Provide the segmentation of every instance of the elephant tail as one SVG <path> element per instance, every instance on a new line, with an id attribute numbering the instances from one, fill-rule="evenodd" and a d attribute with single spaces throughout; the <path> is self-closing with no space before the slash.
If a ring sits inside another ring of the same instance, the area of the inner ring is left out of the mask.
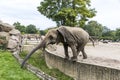
<path id="1" fill-rule="evenodd" d="M 94 41 L 90 35 L 89 40 L 92 41 L 93 46 L 95 47 Z"/>

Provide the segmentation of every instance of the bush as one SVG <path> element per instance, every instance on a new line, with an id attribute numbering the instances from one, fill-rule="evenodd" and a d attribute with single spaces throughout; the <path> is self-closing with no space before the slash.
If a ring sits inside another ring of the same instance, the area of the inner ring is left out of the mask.
<path id="1" fill-rule="evenodd" d="M 7 46 L 7 42 L 6 37 L 0 37 L 0 49 L 5 50 L 6 50 Z"/>

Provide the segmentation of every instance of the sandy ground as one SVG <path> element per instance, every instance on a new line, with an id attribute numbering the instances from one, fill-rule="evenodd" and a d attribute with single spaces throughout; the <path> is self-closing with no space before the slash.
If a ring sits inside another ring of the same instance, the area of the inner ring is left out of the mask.
<path id="1" fill-rule="evenodd" d="M 120 60 L 120 43 L 109 43 L 107 44 L 103 43 L 99 43 L 99 45 L 97 45 L 94 47 L 90 46 L 86 46 L 85 51 L 86 49 L 86 53 L 88 54 L 89 57 L 89 55 L 92 56 L 106 58 L 115 59 Z"/>
<path id="2" fill-rule="evenodd" d="M 109 44 L 103 43 L 99 43 L 98 45 L 94 45 L 96 46 L 94 47 L 89 44 L 85 47 L 85 51 L 88 56 L 88 58 L 86 59 L 82 59 L 82 53 L 79 54 L 78 58 L 78 62 L 81 62 L 89 64 L 97 65 L 107 67 L 118 69 L 120 69 L 120 43 L 107 43 Z M 64 55 L 64 51 L 63 46 L 57 46 L 56 48 L 52 47 L 51 48 L 51 52 L 54 54 L 58 55 L 62 57 L 66 57 Z M 70 47 L 69 49 L 69 54 L 71 58 L 72 54 Z"/>

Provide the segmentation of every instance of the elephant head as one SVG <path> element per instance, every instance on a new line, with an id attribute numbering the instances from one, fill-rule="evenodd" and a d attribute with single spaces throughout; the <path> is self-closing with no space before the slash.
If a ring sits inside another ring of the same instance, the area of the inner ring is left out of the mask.
<path id="1" fill-rule="evenodd" d="M 43 49 L 44 50 L 45 49 L 47 45 L 52 44 L 58 43 L 60 39 L 58 39 L 59 37 L 58 38 L 59 35 L 57 29 L 51 29 L 53 30 L 49 30 L 45 36 L 45 38 L 39 43 L 41 44 L 39 44 L 27 55 L 22 63 L 21 67 L 23 67 L 25 63 L 28 59 L 35 51 L 39 49 Z"/>
<path id="2" fill-rule="evenodd" d="M 54 43 L 58 44 L 59 42 L 63 43 L 65 54 L 65 58 L 69 59 L 67 58 L 69 58 L 68 53 L 68 46 L 72 49 L 73 55 L 73 59 L 76 60 L 77 54 L 78 53 L 81 51 L 83 52 L 83 57 L 86 58 L 87 58 L 87 56 L 85 52 L 84 51 L 84 47 L 88 41 L 89 40 L 89 36 L 87 32 L 80 28 L 63 27 L 60 27 L 58 28 L 49 30 L 47 34 L 46 34 L 44 39 L 40 42 L 40 44 L 36 47 L 26 56 L 21 65 L 21 67 L 23 67 L 25 63 L 32 54 L 37 50 L 41 48 L 44 50 L 45 49 L 47 45 L 52 44 L 56 44 Z"/>

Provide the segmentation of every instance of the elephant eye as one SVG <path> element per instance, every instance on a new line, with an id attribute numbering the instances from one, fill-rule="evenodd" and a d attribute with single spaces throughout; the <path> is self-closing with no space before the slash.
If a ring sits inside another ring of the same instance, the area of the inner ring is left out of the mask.
<path id="1" fill-rule="evenodd" d="M 53 36 L 48 37 L 51 39 L 53 39 Z"/>

